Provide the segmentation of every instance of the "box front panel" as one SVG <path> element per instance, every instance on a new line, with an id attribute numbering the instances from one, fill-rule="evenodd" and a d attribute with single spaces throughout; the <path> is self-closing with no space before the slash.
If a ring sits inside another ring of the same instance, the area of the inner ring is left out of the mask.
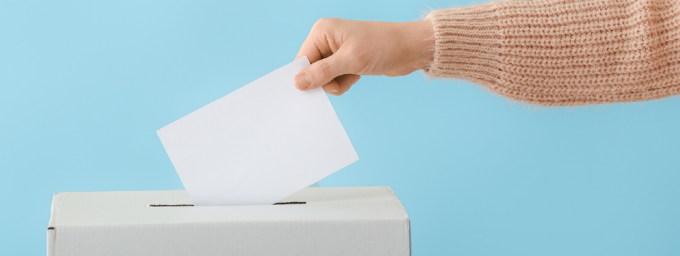
<path id="1" fill-rule="evenodd" d="M 138 256 L 161 255 L 165 256 L 182 255 L 299 255 L 376 255 L 405 256 L 410 254 L 410 248 L 408 220 L 392 220 L 325 221 L 313 222 L 265 222 L 207 223 L 196 224 L 150 225 L 81 226 L 61 227 L 57 230 L 56 256 L 78 256 L 103 255 Z"/>

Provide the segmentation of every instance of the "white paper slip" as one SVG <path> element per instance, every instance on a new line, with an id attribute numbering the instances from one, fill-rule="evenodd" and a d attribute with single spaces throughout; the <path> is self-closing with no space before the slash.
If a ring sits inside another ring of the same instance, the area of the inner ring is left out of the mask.
<path id="1" fill-rule="evenodd" d="M 296 89 L 293 84 L 294 76 L 309 64 L 307 58 L 303 57 L 201 108 L 162 128 L 157 132 L 190 198 L 196 206 L 273 204 L 358 160 L 358 156 L 323 89 L 319 88 L 304 92 Z"/>

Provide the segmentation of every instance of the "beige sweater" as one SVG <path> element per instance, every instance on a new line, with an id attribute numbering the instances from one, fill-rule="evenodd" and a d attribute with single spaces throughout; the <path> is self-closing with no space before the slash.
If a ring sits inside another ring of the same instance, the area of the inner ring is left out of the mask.
<path id="1" fill-rule="evenodd" d="M 467 7 L 433 11 L 425 18 L 433 22 L 435 33 L 435 58 L 427 72 L 432 76 L 439 77 L 462 78 L 486 86 L 492 91 L 515 100 L 542 105 L 577 105 L 652 100 L 680 94 L 680 0 L 510 0 Z"/>

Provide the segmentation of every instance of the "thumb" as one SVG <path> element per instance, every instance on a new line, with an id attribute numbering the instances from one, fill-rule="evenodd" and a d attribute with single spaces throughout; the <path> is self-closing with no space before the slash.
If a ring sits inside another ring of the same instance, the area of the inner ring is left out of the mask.
<path id="1" fill-rule="evenodd" d="M 348 73 L 346 69 L 346 62 L 342 56 L 341 51 L 339 51 L 328 57 L 315 62 L 298 73 L 294 79 L 295 86 L 300 90 L 309 90 L 320 87 L 330 82 L 335 78 L 341 75 Z"/>

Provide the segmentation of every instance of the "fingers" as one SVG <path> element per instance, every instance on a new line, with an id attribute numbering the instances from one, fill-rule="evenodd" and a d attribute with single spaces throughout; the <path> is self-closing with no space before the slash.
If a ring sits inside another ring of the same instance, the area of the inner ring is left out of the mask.
<path id="1" fill-rule="evenodd" d="M 339 19 L 321 19 L 316 22 L 307 38 L 303 43 L 295 59 L 297 59 L 306 55 L 311 65 L 300 71 L 294 79 L 294 83 L 297 88 L 304 91 L 309 90 L 323 86 L 325 92 L 334 95 L 340 95 L 347 91 L 351 86 L 359 80 L 360 76 L 356 75 L 350 75 L 351 71 L 347 69 L 349 61 L 344 56 L 340 48 L 341 42 L 333 39 L 332 32 L 338 28 L 338 23 Z"/>
<path id="2" fill-rule="evenodd" d="M 294 79 L 295 86 L 300 90 L 309 90 L 320 87 L 329 83 L 337 77 L 352 72 L 346 69 L 346 61 L 343 57 L 342 50 L 324 59 L 321 59 L 313 63 L 299 72 Z"/>
<path id="3" fill-rule="evenodd" d="M 306 55 L 311 64 L 323 58 L 333 54 L 333 49 L 328 39 L 334 28 L 333 24 L 331 24 L 333 19 L 324 18 L 319 20 L 315 23 L 307 37 L 303 43 L 298 53 L 295 58 L 296 60 Z M 337 48 L 339 46 L 333 45 Z"/>
<path id="4" fill-rule="evenodd" d="M 323 86 L 325 92 L 332 95 L 339 96 L 343 94 L 349 90 L 351 86 L 355 84 L 360 79 L 360 75 L 351 74 L 347 74 L 338 77 L 333 80 L 327 84 Z"/>
<path id="5" fill-rule="evenodd" d="M 323 86 L 323 89 L 326 93 L 335 95 L 335 94 L 339 92 L 340 88 L 340 86 L 337 80 L 338 79 L 335 79 Z"/>
<path id="6" fill-rule="evenodd" d="M 319 48 L 315 42 L 317 40 L 313 34 L 313 32 L 309 34 L 307 38 L 303 43 L 298 53 L 295 58 L 295 60 L 296 60 L 306 55 L 310 63 L 313 63 L 321 59 L 323 54 L 322 53 L 322 49 L 319 49 Z M 323 49 L 324 52 L 328 49 Z"/>

